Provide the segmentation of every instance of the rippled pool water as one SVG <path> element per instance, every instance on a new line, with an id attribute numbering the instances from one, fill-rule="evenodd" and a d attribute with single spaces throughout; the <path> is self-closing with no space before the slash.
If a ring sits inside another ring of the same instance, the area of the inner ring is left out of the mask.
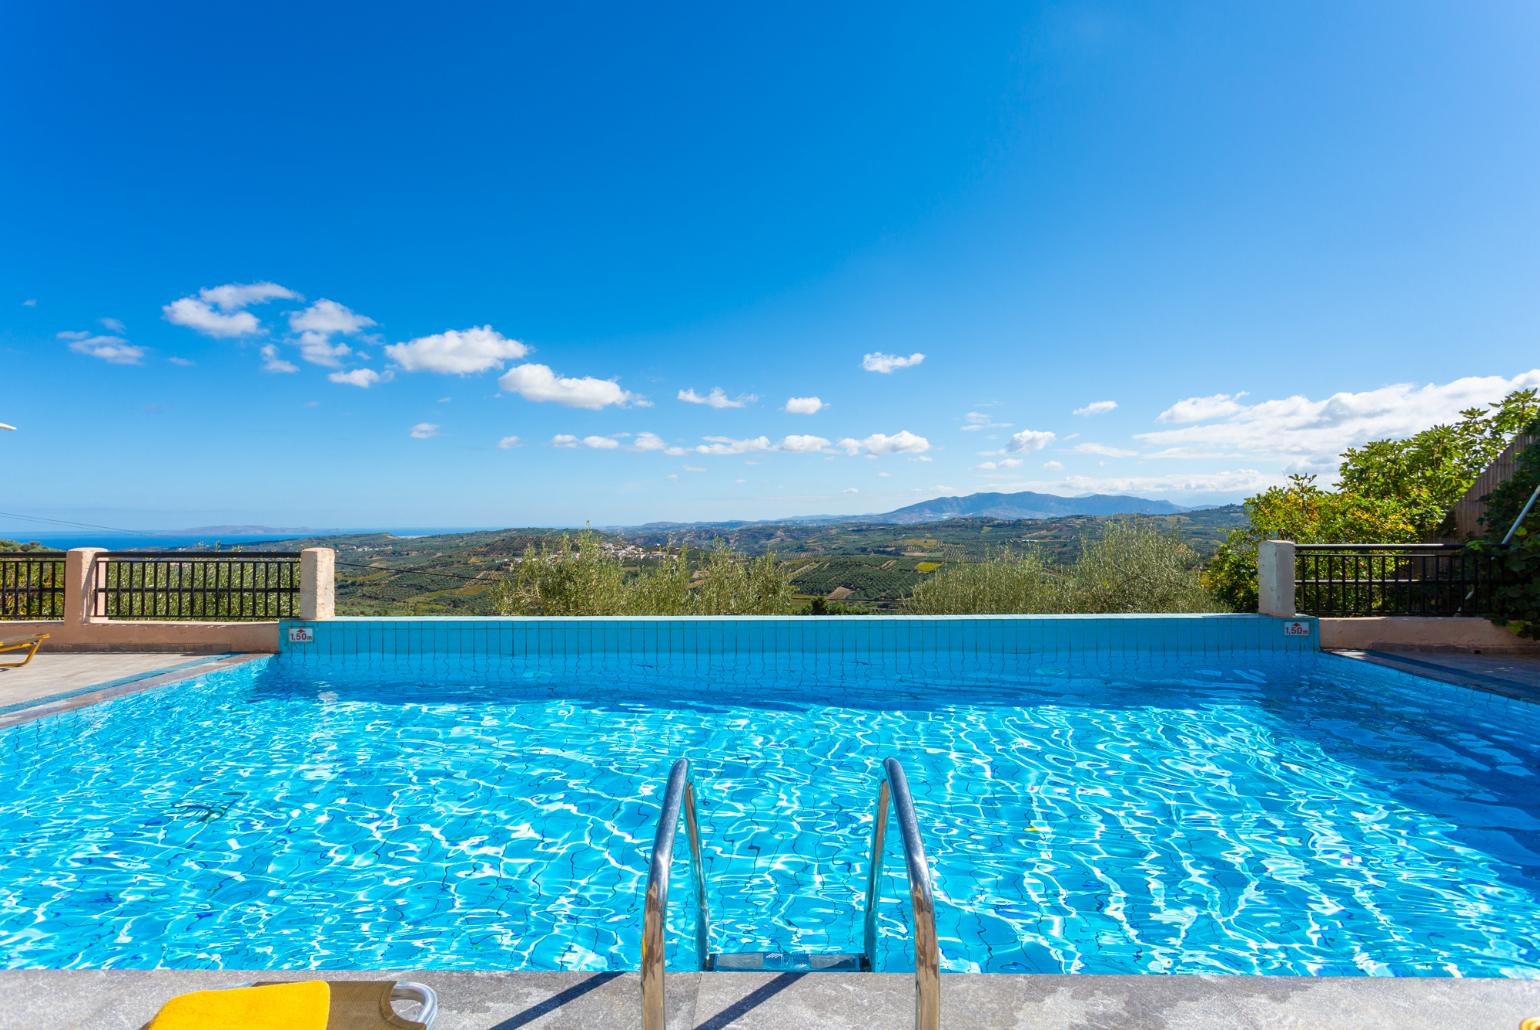
<path id="1" fill-rule="evenodd" d="M 691 757 L 700 794 L 713 948 L 725 951 L 857 951 L 878 763 L 893 754 L 906 766 L 934 871 L 944 967 L 952 971 L 1540 976 L 1540 722 L 1534 707 L 1325 656 L 1140 660 L 1110 655 L 1090 666 L 1024 657 L 1010 663 L 886 660 L 802 665 L 784 655 L 763 666 L 690 654 L 666 664 L 619 661 L 576 671 L 554 663 L 274 659 L 0 732 L 0 965 L 14 967 L 634 969 L 639 963 L 643 880 L 663 783 L 675 756 Z M 909 965 L 906 904 L 896 849 L 887 862 L 883 968 Z M 692 959 L 681 845 L 671 940 L 675 964 Z"/>

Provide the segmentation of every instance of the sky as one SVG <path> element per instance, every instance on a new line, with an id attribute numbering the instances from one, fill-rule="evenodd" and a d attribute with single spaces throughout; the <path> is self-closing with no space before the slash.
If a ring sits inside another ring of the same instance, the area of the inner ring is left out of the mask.
<path id="1" fill-rule="evenodd" d="M 1129 493 L 1195 505 L 1237 500 L 1299 471 L 1329 475 L 1344 446 L 1415 431 L 1540 380 L 1540 4 L 1070 3 L 765 5 L 11 4 L 0 6 L 0 417 L 0 534 L 51 527 L 42 518 L 146 530 L 224 524 L 320 527 L 595 525 L 882 511 L 936 496 L 987 490 Z"/>

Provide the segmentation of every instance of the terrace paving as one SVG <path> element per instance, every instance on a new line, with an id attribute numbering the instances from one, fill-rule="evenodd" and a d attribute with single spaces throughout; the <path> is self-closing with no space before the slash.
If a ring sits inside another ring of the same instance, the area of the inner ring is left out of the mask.
<path id="1" fill-rule="evenodd" d="M 1217 1030 L 1391 1026 L 1404 1030 L 1456 1030 L 1517 1026 L 1540 1012 L 1540 981 L 1485 979 L 1436 979 L 1180 976 L 957 975 L 942 977 L 942 1025 L 979 1030 L 1028 1028 Z M 913 1026 L 913 978 L 907 974 L 675 973 L 667 979 L 670 1030 L 885 1030 Z M 412 973 L 328 973 L 332 978 L 395 978 L 426 982 L 439 993 L 440 1011 L 434 1030 L 513 1030 L 526 1027 L 606 1030 L 640 1026 L 639 979 L 635 973 L 416 972 Z M 132 1030 L 145 1024 L 164 1001 L 179 992 L 238 985 L 256 980 L 307 979 L 306 973 L 133 971 L 0 971 L 1 1025 L 46 1030 L 81 1027 Z"/>
<path id="2" fill-rule="evenodd" d="M 1334 653 L 1413 674 L 1533 703 L 1540 703 L 1540 653 L 1480 653 L 1439 649 L 1383 648 L 1372 650 L 1343 650 Z"/>
<path id="3" fill-rule="evenodd" d="M 22 668 L 0 669 L 0 728 L 156 686 L 172 680 L 221 668 L 260 656 L 217 656 L 160 652 L 132 653 L 48 653 L 44 650 Z"/>

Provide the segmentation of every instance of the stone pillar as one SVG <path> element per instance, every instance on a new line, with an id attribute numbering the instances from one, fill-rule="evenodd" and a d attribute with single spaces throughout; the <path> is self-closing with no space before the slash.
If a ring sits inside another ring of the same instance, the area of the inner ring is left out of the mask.
<path id="1" fill-rule="evenodd" d="M 96 558 L 107 551 L 102 548 L 87 547 L 70 549 L 66 554 L 65 569 L 63 621 L 70 625 L 84 625 L 105 620 L 95 617 Z"/>
<path id="2" fill-rule="evenodd" d="M 1279 539 L 1260 542 L 1258 555 L 1259 597 L 1258 610 L 1260 614 L 1287 618 L 1295 615 L 1295 543 Z"/>
<path id="3" fill-rule="evenodd" d="M 329 548 L 308 548 L 301 551 L 301 573 L 300 618 L 309 621 L 335 618 L 335 551 Z"/>

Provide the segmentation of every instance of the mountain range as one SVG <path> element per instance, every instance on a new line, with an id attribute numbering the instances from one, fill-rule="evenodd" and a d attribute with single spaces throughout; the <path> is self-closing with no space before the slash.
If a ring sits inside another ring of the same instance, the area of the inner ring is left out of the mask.
<path id="1" fill-rule="evenodd" d="M 881 513 L 853 515 L 811 515 L 769 520 L 738 520 L 702 523 L 659 522 L 631 528 L 650 530 L 702 525 L 730 527 L 760 523 L 801 524 L 917 524 L 960 518 L 982 518 L 1006 520 L 1046 519 L 1073 516 L 1148 515 L 1178 514 L 1199 509 L 1181 506 L 1169 501 L 1143 498 L 1127 495 L 1093 494 L 1071 497 L 1029 491 L 1008 492 L 986 492 L 935 498 Z"/>

